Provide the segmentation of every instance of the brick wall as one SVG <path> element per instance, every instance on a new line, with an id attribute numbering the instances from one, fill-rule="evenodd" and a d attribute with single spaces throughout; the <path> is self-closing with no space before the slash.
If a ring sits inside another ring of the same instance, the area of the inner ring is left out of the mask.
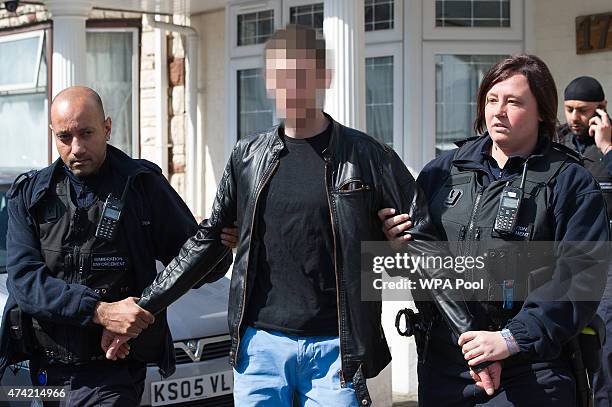
<path id="1" fill-rule="evenodd" d="M 23 4 L 25 5 L 20 5 L 15 13 L 10 13 L 4 8 L 0 10 L 0 29 L 19 27 L 49 20 L 49 14 L 43 5 L 37 5 Z"/>

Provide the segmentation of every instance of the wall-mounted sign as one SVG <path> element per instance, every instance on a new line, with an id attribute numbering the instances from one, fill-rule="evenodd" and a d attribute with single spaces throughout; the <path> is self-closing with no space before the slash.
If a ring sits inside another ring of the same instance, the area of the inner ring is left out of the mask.
<path id="1" fill-rule="evenodd" d="M 576 17 L 576 49 L 577 54 L 583 54 L 597 52 L 608 51 L 612 51 L 612 12 L 608 13 L 598 14 L 593 15 L 581 16 Z"/>

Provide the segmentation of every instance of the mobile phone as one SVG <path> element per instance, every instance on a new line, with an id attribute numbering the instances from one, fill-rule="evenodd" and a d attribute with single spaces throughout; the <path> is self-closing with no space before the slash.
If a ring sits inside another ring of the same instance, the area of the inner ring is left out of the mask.
<path id="1" fill-rule="evenodd" d="M 601 116 L 597 111 L 597 109 L 601 109 L 605 111 L 608 118 L 612 123 L 612 118 L 608 112 L 607 112 L 603 106 L 598 106 L 594 112 L 590 119 L 598 117 L 599 119 Z"/>

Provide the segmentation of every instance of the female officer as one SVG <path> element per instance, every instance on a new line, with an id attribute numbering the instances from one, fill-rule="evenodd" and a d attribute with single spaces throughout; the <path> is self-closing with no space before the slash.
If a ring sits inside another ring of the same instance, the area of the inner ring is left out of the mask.
<path id="1" fill-rule="evenodd" d="M 419 350 L 419 405 L 428 406 L 576 405 L 576 379 L 564 344 L 579 333 L 594 316 L 605 279 L 605 245 L 594 243 L 581 248 L 582 252 L 577 254 L 558 248 L 554 255 L 543 250 L 536 243 L 520 244 L 525 241 L 572 242 L 603 242 L 608 240 L 607 216 L 602 195 L 594 180 L 569 150 L 550 142 L 555 133 L 557 106 L 556 85 L 547 67 L 537 56 L 515 55 L 493 66 L 484 77 L 478 92 L 475 131 L 484 134 L 459 143 L 459 148 L 445 153 L 429 163 L 421 172 L 418 181 L 428 198 L 431 215 L 445 240 L 460 242 L 461 254 L 488 254 L 491 267 L 484 273 L 486 297 L 473 297 L 470 308 L 485 330 L 466 332 L 457 340 L 439 317 L 430 321 L 428 345 Z M 490 397 L 480 388 L 478 375 L 468 369 L 466 359 L 471 367 L 483 361 L 504 361 L 500 388 Z M 393 216 L 394 209 L 384 209 L 378 215 L 385 220 L 385 232 L 390 239 L 409 240 L 400 234 L 411 226 L 406 215 Z M 545 289 L 531 291 L 530 287 L 545 276 Z"/>

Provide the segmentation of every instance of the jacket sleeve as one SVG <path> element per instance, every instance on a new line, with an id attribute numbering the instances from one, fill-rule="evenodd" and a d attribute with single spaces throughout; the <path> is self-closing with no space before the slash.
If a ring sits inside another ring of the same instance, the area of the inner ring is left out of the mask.
<path id="1" fill-rule="evenodd" d="M 612 150 L 610 151 L 608 151 L 607 154 L 602 157 L 602 160 L 608 172 L 608 174 L 612 176 Z"/>
<path id="2" fill-rule="evenodd" d="M 144 178 L 148 184 L 144 187 L 149 193 L 151 201 L 156 203 L 152 207 L 152 219 L 154 244 L 156 259 L 167 266 L 180 250 L 187 240 L 197 232 L 198 226 L 193 215 L 183 200 L 171 186 L 164 176 L 160 174 Z M 194 288 L 198 288 L 201 284 L 213 282 L 224 276 L 232 263 L 232 254 L 229 250 L 225 259 Z"/>
<path id="3" fill-rule="evenodd" d="M 388 150 L 387 159 L 381 164 L 382 172 L 382 202 L 380 208 L 395 208 L 398 213 L 409 214 L 414 226 L 408 232 L 413 236 L 413 240 L 407 243 L 407 249 L 417 255 L 423 253 L 436 256 L 445 256 L 445 250 L 443 245 L 439 243 L 438 232 L 429 215 L 427 201 L 425 195 L 401 160 L 394 151 Z M 476 322 L 462 296 L 456 292 L 451 293 L 441 289 L 432 289 L 431 293 L 433 302 L 450 328 L 458 335 L 464 332 L 477 329 Z M 455 277 L 443 269 L 421 269 L 421 278 L 432 278 L 451 279 Z"/>
<path id="4" fill-rule="evenodd" d="M 60 279 L 51 276 L 43 260 L 39 238 L 34 226 L 34 222 L 27 210 L 23 196 L 24 190 L 23 186 L 9 196 L 8 203 L 7 264 L 7 286 L 9 291 L 22 311 L 38 319 L 45 320 L 52 320 L 78 326 L 84 326 L 92 324 L 93 311 L 100 298 L 92 289 L 80 284 L 70 284 Z"/>
<path id="5" fill-rule="evenodd" d="M 543 359 L 550 359 L 558 356 L 564 343 L 577 335 L 593 318 L 602 295 L 610 262 L 607 219 L 605 204 L 602 194 L 591 175 L 583 168 L 577 165 L 572 165 L 558 176 L 550 201 L 552 220 L 556 226 L 555 235 L 555 249 L 556 261 L 551 281 L 528 295 L 519 313 L 507 323 L 507 327 L 512 333 L 521 351 L 528 356 Z"/>
<path id="6" fill-rule="evenodd" d="M 232 225 L 236 218 L 237 209 L 236 186 L 236 165 L 237 147 L 235 147 L 221 179 L 213 205 L 211 217 L 199 224 L 195 233 L 181 247 L 179 253 L 143 292 L 139 301 L 138 305 L 155 314 L 164 309 L 198 283 L 205 279 L 213 278 L 215 270 L 228 266 L 228 254 L 231 262 L 231 250 L 221 243 L 220 232 L 223 227 Z"/>

